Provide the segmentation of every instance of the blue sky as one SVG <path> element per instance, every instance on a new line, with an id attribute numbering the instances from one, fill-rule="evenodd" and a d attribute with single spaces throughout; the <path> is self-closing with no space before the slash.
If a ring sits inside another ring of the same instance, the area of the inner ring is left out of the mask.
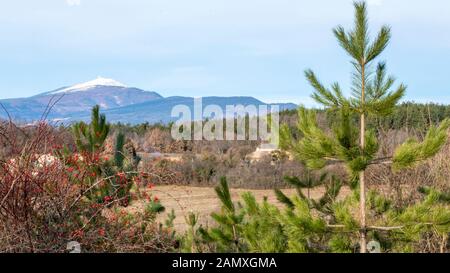
<path id="1" fill-rule="evenodd" d="M 325 84 L 338 80 L 345 88 L 351 81 L 349 59 L 337 45 L 331 31 L 338 23 L 348 28 L 353 20 L 352 0 L 328 0 L 316 1 L 286 0 L 24 0 L 4 0 L 0 5 L 0 98 L 24 97 L 102 76 L 115 79 L 128 85 L 158 92 L 163 95 L 210 96 L 250 95 L 268 102 L 288 101 L 307 105 L 311 103 L 309 96 L 312 90 L 305 81 L 302 71 L 311 67 Z M 370 24 L 374 33 L 383 22 L 392 26 L 393 38 L 390 45 L 381 58 L 387 61 L 389 71 L 408 86 L 407 100 L 450 103 L 450 77 L 448 67 L 450 63 L 450 0 L 370 0 L 369 5 Z"/>

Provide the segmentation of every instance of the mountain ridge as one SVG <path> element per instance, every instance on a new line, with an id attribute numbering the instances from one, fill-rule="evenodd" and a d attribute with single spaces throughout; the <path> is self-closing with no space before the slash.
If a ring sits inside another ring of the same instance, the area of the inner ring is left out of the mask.
<path id="1" fill-rule="evenodd" d="M 100 105 L 102 112 L 106 114 L 109 121 L 135 124 L 145 122 L 154 123 L 158 122 L 167 123 L 178 119 L 171 116 L 171 109 L 177 105 L 187 105 L 193 112 L 194 98 L 186 96 L 178 96 L 164 97 L 154 91 L 148 91 L 134 87 L 129 87 L 117 81 L 100 77 L 95 80 L 56 89 L 25 98 L 8 99 L 0 100 L 2 104 L 14 119 L 27 122 L 39 120 L 47 107 L 52 100 L 58 100 L 46 118 L 50 121 L 64 121 L 69 123 L 90 118 L 90 110 L 95 105 Z M 264 105 L 271 106 L 276 105 L 280 106 L 280 110 L 292 109 L 298 106 L 292 103 L 284 103 L 268 104 L 250 96 L 233 96 L 229 97 L 209 96 L 202 98 L 203 106 L 214 104 L 220 106 L 224 111 L 226 105 Z M 3 110 L 0 114 L 0 118 L 7 118 L 7 114 Z"/>

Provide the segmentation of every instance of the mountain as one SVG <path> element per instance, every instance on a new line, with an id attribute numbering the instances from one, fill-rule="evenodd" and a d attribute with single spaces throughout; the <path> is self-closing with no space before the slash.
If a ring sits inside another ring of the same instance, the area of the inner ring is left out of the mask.
<path id="1" fill-rule="evenodd" d="M 80 120 L 89 120 L 91 108 L 95 105 L 100 105 L 102 112 L 106 114 L 109 121 L 135 124 L 145 122 L 153 123 L 158 122 L 165 123 L 179 119 L 171 116 L 172 108 L 177 105 L 187 105 L 193 114 L 194 99 L 190 97 L 163 97 L 157 93 L 127 86 L 117 81 L 100 77 L 94 80 L 57 89 L 26 98 L 0 100 L 0 102 L 14 119 L 26 122 L 40 120 L 48 105 L 56 102 L 47 116 L 47 120 L 60 121 L 68 123 Z M 251 97 L 202 97 L 203 106 L 214 104 L 225 110 L 225 105 L 241 105 L 245 106 L 252 105 L 270 105 Z M 295 104 L 276 104 L 283 110 L 297 108 Z M 5 111 L 0 111 L 0 118 L 6 118 Z"/>
<path id="2" fill-rule="evenodd" d="M 33 120 L 40 119 L 46 108 L 53 101 L 58 101 L 54 106 L 48 117 L 50 119 L 71 117 L 72 113 L 89 112 L 92 107 L 97 104 L 103 109 L 110 109 L 163 98 L 158 93 L 154 92 L 146 91 L 136 88 L 127 87 L 116 81 L 99 77 L 91 81 L 57 89 L 52 91 L 43 93 L 27 98 L 0 100 L 0 101 L 12 116 L 21 120 Z M 4 116 L 2 112 L 0 116 Z"/>
<path id="3" fill-rule="evenodd" d="M 115 122 L 129 123 L 134 124 L 144 122 L 155 123 L 160 122 L 165 123 L 177 120 L 181 117 L 176 116 L 172 118 L 171 113 L 173 108 L 178 105 L 183 105 L 188 107 L 191 113 L 191 118 L 194 119 L 194 98 L 190 97 L 184 97 L 174 96 L 142 103 L 111 109 L 103 110 L 109 120 Z M 220 107 L 225 115 L 225 110 L 227 105 L 241 105 L 245 106 L 254 105 L 258 107 L 262 105 L 272 106 L 273 105 L 277 105 L 280 107 L 280 111 L 293 109 L 297 108 L 297 105 L 289 103 L 285 104 L 267 104 L 252 97 L 247 97 L 235 96 L 233 97 L 202 97 L 203 111 L 207 105 L 216 105 Z M 90 116 L 85 114 L 73 117 L 77 120 L 89 120 Z"/>

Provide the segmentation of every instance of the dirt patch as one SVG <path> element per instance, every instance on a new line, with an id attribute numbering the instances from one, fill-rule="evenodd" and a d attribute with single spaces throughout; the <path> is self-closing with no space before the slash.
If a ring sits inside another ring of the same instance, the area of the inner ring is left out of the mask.
<path id="1" fill-rule="evenodd" d="M 177 218 L 174 221 L 174 229 L 182 233 L 187 229 L 185 218 L 190 211 L 197 213 L 199 216 L 199 222 L 204 225 L 212 225 L 210 213 L 220 210 L 220 202 L 216 196 L 214 188 L 210 187 L 194 187 L 170 185 L 168 186 L 157 186 L 151 190 L 152 195 L 162 200 L 162 204 L 166 207 L 166 212 L 158 216 L 158 221 L 163 222 L 167 219 L 167 215 L 173 209 Z M 230 189 L 233 201 L 238 201 L 244 192 L 252 192 L 258 201 L 263 201 L 264 197 L 267 197 L 269 202 L 277 206 L 282 207 L 276 198 L 273 190 L 259 190 L 237 189 Z M 310 191 L 310 196 L 315 199 L 321 197 L 324 192 L 324 188 L 317 188 Z M 143 209 L 144 202 L 134 202 L 127 210 L 139 210 Z M 292 196 L 296 194 L 296 189 L 284 189 L 283 192 L 288 196 Z M 350 189 L 344 188 L 340 191 L 342 195 L 347 195 Z"/>

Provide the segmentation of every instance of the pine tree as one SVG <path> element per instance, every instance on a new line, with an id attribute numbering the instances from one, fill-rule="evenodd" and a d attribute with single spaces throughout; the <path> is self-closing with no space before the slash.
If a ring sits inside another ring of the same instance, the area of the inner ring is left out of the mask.
<path id="1" fill-rule="evenodd" d="M 100 114 L 100 109 L 98 105 L 93 107 L 91 115 L 91 121 L 89 125 L 84 122 L 80 122 L 76 123 L 72 126 L 72 131 L 75 138 L 75 142 L 79 151 L 84 152 L 93 153 L 98 151 L 103 148 L 103 145 L 109 133 L 110 129 L 110 125 L 106 122 L 106 118 L 104 114 Z"/>
<path id="2" fill-rule="evenodd" d="M 233 203 L 226 179 L 222 177 L 220 185 L 216 189 L 216 193 L 222 204 L 222 211 L 211 215 L 215 223 L 214 227 L 207 229 L 200 227 L 196 232 L 193 228 L 184 238 L 184 243 L 187 251 L 204 249 L 206 245 L 212 246 L 212 251 L 233 252 L 277 253 L 286 252 L 317 252 L 326 251 L 326 247 L 322 247 L 327 237 L 327 223 L 320 217 L 313 214 L 310 208 L 310 204 L 307 199 L 296 196 L 288 199 L 292 205 L 283 212 L 276 206 L 268 202 L 266 197 L 260 204 L 250 192 L 243 193 L 241 197 L 242 202 Z M 199 240 L 197 234 L 201 234 L 202 240 Z"/>
<path id="3" fill-rule="evenodd" d="M 126 139 L 123 133 L 119 132 L 116 137 L 115 144 L 114 155 L 113 159 L 105 162 L 102 166 L 101 170 L 104 177 L 108 178 L 108 186 L 104 188 L 102 196 L 116 195 L 121 200 L 120 205 L 127 206 L 130 200 L 130 191 L 133 185 L 133 177 L 137 176 L 138 165 L 141 159 L 134 149 L 128 153 L 124 150 Z"/>
<path id="4" fill-rule="evenodd" d="M 234 252 L 241 252 L 245 251 L 245 247 L 240 240 L 241 236 L 244 213 L 238 211 L 235 204 L 233 203 L 226 178 L 222 177 L 219 184 L 215 189 L 216 193 L 222 204 L 222 208 L 220 213 L 214 213 L 210 216 L 218 223 L 218 227 L 213 228 L 208 231 L 203 229 L 200 230 L 205 240 L 217 242 L 218 248 L 219 251 Z"/>
<path id="5" fill-rule="evenodd" d="M 215 223 L 214 227 L 208 229 L 201 227 L 196 230 L 194 229 L 197 219 L 193 214 L 188 219 L 191 229 L 185 236 L 183 245 L 186 251 L 208 249 L 213 251 L 226 252 L 245 252 L 268 253 L 287 252 L 288 237 L 283 230 L 284 221 L 290 221 L 294 218 L 298 220 L 297 215 L 293 213 L 284 217 L 276 206 L 269 204 L 266 199 L 260 205 L 251 193 L 247 192 L 241 196 L 243 202 L 233 203 L 226 178 L 222 177 L 219 185 L 215 188 L 217 196 L 222 204 L 221 211 L 211 215 Z M 309 223 L 309 219 L 304 221 Z M 295 198 L 292 202 L 296 202 Z"/>
<path id="6" fill-rule="evenodd" d="M 342 182 L 331 175 L 330 179 L 318 180 L 311 183 L 325 184 L 326 192 L 317 202 L 300 193 L 296 196 L 288 197 L 280 191 L 279 199 L 287 206 L 283 210 L 268 202 L 267 198 L 260 202 L 249 192 L 243 193 L 240 200 L 234 204 L 225 178 L 221 178 L 221 184 L 215 189 L 222 206 L 221 212 L 212 213 L 213 223 L 212 228 L 196 227 L 199 218 L 191 212 L 186 220 L 190 228 L 182 239 L 182 250 L 188 252 L 254 252 L 258 253 L 305 252 L 330 252 L 345 253 L 354 252 L 358 250 L 359 225 L 353 211 L 359 203 L 357 190 L 339 201 L 336 197 Z M 449 193 L 440 192 L 430 188 L 419 189 L 424 195 L 424 199 L 412 205 L 399 208 L 391 205 L 392 201 L 372 190 L 367 193 L 367 210 L 371 218 L 368 235 L 380 242 L 380 249 L 389 252 L 413 252 L 416 245 L 424 235 L 432 233 L 440 238 L 440 252 L 446 252 L 450 226 Z M 309 180 L 292 179 L 298 190 L 311 184 Z"/>
<path id="7" fill-rule="evenodd" d="M 138 165 L 141 159 L 133 148 L 128 154 L 125 148 L 126 139 L 124 134 L 120 132 L 116 135 L 114 151 L 114 155 L 112 159 L 93 164 L 89 167 L 96 176 L 89 178 L 89 186 L 93 185 L 99 176 L 103 177 L 108 182 L 103 185 L 91 188 L 89 196 L 91 199 L 95 199 L 99 202 L 103 202 L 106 196 L 115 196 L 120 200 L 120 204 L 126 206 L 130 200 L 130 191 L 133 185 L 133 178 L 136 177 Z M 92 108 L 90 123 L 80 122 L 76 123 L 72 126 L 72 130 L 77 148 L 84 156 L 95 157 L 104 151 L 105 143 L 111 128 L 110 124 L 108 123 L 104 114 L 100 114 L 100 107 L 97 105 Z"/>
<path id="8" fill-rule="evenodd" d="M 338 83 L 333 83 L 330 88 L 326 88 L 317 78 L 313 71 L 307 69 L 304 74 L 314 90 L 312 98 L 328 110 L 340 116 L 331 136 L 318 126 L 316 119 L 315 112 L 304 108 L 299 108 L 299 119 L 298 128 L 302 137 L 299 141 L 294 141 L 288 126 L 282 126 L 280 139 L 283 148 L 293 151 L 296 157 L 312 169 L 320 169 L 329 164 L 341 163 L 345 164 L 353 180 L 359 182 L 360 230 L 360 252 L 366 252 L 367 223 L 366 218 L 366 187 L 365 170 L 370 165 L 391 163 L 395 170 L 410 167 L 432 156 L 438 152 L 447 140 L 447 131 L 450 125 L 450 120 L 446 119 L 437 128 L 432 125 L 422 142 L 411 139 L 398 147 L 392 156 L 381 158 L 376 158 L 378 147 L 377 138 L 374 131 L 366 129 L 368 117 L 382 117 L 391 114 L 399 101 L 405 94 L 406 86 L 402 84 L 394 88 L 395 78 L 387 75 L 385 62 L 380 62 L 374 66 L 375 61 L 387 46 L 391 37 L 390 26 L 383 26 L 373 41 L 369 36 L 367 6 L 365 2 L 354 2 L 355 14 L 354 28 L 347 32 L 341 25 L 332 30 L 340 45 L 350 57 L 353 66 L 351 95 L 346 98 Z M 358 116 L 359 128 L 355 127 L 351 120 L 354 115 Z"/>

